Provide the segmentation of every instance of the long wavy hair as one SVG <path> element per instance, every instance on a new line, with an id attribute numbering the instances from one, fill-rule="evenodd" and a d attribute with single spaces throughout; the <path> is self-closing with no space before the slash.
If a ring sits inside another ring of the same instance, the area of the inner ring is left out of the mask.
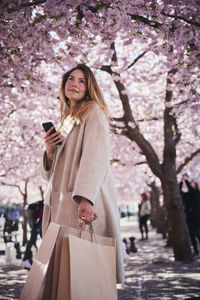
<path id="1" fill-rule="evenodd" d="M 60 111 L 61 115 L 60 118 L 61 124 L 65 118 L 69 115 L 74 119 L 79 122 L 81 123 L 85 121 L 90 113 L 95 103 L 99 105 L 104 112 L 107 117 L 109 116 L 108 112 L 108 108 L 101 91 L 98 85 L 94 75 L 90 68 L 83 64 L 78 64 L 78 65 L 69 71 L 64 74 L 62 80 L 59 96 L 60 100 L 61 100 Z M 75 106 L 71 108 L 69 99 L 66 97 L 65 92 L 65 85 L 70 75 L 73 71 L 78 69 L 82 71 L 84 73 L 86 82 L 86 92 L 84 98 L 77 102 Z"/>

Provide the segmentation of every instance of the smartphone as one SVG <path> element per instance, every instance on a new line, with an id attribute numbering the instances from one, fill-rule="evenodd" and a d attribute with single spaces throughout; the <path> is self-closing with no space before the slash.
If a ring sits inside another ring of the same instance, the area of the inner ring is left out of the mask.
<path id="1" fill-rule="evenodd" d="M 56 130 L 52 122 L 44 122 L 46 123 L 42 123 L 42 125 L 46 133 L 51 127 L 53 127 L 53 131 L 52 129 L 51 134 L 55 133 L 56 131 Z M 56 145 L 60 145 L 63 143 L 61 142 L 60 142 Z"/>

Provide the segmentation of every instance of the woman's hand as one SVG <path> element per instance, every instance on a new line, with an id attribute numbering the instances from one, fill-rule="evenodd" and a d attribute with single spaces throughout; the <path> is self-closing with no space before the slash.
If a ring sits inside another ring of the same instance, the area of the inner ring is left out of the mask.
<path id="1" fill-rule="evenodd" d="M 56 146 L 60 141 L 61 143 L 63 139 L 60 132 L 56 131 L 55 133 L 51 134 L 51 133 L 53 129 L 53 127 L 49 129 L 46 134 L 44 138 L 44 139 L 46 146 L 46 151 L 47 157 L 51 157 L 51 156 L 54 152 L 56 148 Z"/>
<path id="2" fill-rule="evenodd" d="M 85 223 L 90 223 L 98 218 L 97 214 L 94 212 L 92 204 L 90 201 L 84 198 L 83 197 L 79 205 L 78 214 L 79 219 L 85 220 L 87 222 Z"/>
<path id="3" fill-rule="evenodd" d="M 44 138 L 44 139 L 46 146 L 46 167 L 45 165 L 46 170 L 50 170 L 52 165 L 52 156 L 56 148 L 56 146 L 60 141 L 61 143 L 63 139 L 60 133 L 56 131 L 55 133 L 51 134 L 53 127 L 47 131 L 47 132 Z"/>

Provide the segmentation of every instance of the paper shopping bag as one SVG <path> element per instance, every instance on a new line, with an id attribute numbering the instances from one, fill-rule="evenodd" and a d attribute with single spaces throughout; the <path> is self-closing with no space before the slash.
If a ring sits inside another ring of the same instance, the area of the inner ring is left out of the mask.
<path id="1" fill-rule="evenodd" d="M 48 228 L 43 238 L 42 242 L 38 251 L 34 259 L 33 264 L 30 271 L 23 289 L 20 298 L 20 300 L 38 300 L 42 298 L 42 291 L 45 278 L 49 264 L 54 248 L 59 232 L 61 226 L 52 222 L 48 227 Z"/>
<path id="2" fill-rule="evenodd" d="M 116 270 L 115 247 L 92 242 L 69 234 L 69 249 L 70 271 L 70 282 L 71 300 L 117 300 L 116 275 Z"/>
<path id="3" fill-rule="evenodd" d="M 80 278 L 81 271 L 79 269 L 76 273 L 77 265 L 76 259 L 78 251 L 78 256 L 82 256 L 84 261 L 88 259 L 89 252 L 84 257 L 82 246 L 74 249 L 74 247 L 71 242 L 72 237 L 77 238 L 80 243 L 89 242 L 89 246 L 91 244 L 91 240 L 98 244 L 98 248 L 103 245 L 108 247 L 103 249 L 109 249 L 108 253 L 105 254 L 105 256 L 107 258 L 112 256 L 112 258 L 107 264 L 106 258 L 104 262 L 102 265 L 106 266 L 107 277 L 109 284 L 112 288 L 108 292 L 109 296 L 107 299 L 112 300 L 113 299 L 117 299 L 116 282 L 115 250 L 115 239 L 98 235 L 93 236 L 91 233 L 86 231 L 82 232 L 76 229 L 64 226 L 62 226 L 59 234 L 60 236 L 62 232 L 66 232 L 62 237 L 62 243 L 60 255 L 60 261 L 55 264 L 58 265 L 59 263 L 59 273 L 57 281 L 57 298 L 54 292 L 50 294 L 55 296 L 51 298 L 47 294 L 46 299 L 66 300 L 70 300 L 74 299 L 74 290 L 82 290 L 82 282 L 74 282 L 74 278 Z M 96 261 L 93 265 L 97 271 L 98 275 L 100 275 L 95 277 L 102 277 L 102 270 L 98 268 L 98 264 Z M 97 298 L 97 288 L 95 294 L 95 299 L 106 299 L 102 294 L 103 293 L 99 294 L 104 298 Z M 93 299 L 87 293 L 87 300 Z M 92 286 L 91 284 L 87 286 L 87 290 Z M 76 299 L 84 300 L 81 294 L 81 297 Z M 112 276 L 109 275 L 108 268 L 111 272 Z M 104 254 L 99 254 L 101 258 L 104 256 Z M 86 275 L 89 273 L 85 270 Z M 102 283 L 98 288 L 102 287 Z M 114 293 L 115 297 L 112 296 Z"/>

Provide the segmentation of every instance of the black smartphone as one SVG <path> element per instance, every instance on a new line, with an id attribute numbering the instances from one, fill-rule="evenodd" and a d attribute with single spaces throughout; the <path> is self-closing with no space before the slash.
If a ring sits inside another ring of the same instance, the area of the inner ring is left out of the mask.
<path id="1" fill-rule="evenodd" d="M 52 122 L 46 122 L 42 123 L 42 125 L 46 133 L 51 127 L 53 127 L 53 131 L 52 129 L 51 134 L 55 133 L 56 131 L 55 127 Z M 60 145 L 63 143 L 61 142 L 60 142 L 56 145 Z"/>

